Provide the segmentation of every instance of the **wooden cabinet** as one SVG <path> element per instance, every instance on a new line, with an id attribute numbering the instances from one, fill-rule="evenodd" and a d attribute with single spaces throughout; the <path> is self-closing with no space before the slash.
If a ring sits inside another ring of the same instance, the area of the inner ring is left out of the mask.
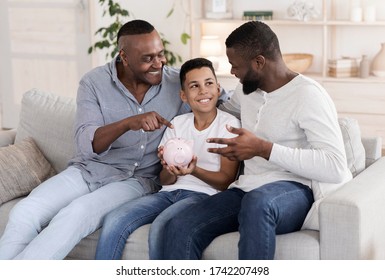
<path id="1" fill-rule="evenodd" d="M 243 10 L 273 10 L 273 19 L 265 21 L 276 33 L 280 41 L 282 53 L 312 53 L 314 57 L 312 65 L 305 74 L 313 78 L 323 85 L 336 103 L 337 110 L 341 116 L 349 116 L 358 119 L 363 136 L 381 136 L 385 145 L 385 78 L 376 77 L 372 75 L 364 79 L 356 77 L 348 78 L 334 78 L 328 76 L 328 60 L 340 58 L 346 56 L 359 58 L 365 55 L 371 60 L 380 49 L 381 43 L 385 41 L 385 2 L 382 0 L 362 1 L 363 4 L 370 3 L 376 7 L 376 21 L 350 21 L 350 8 L 351 0 L 316 0 L 312 1 L 319 12 L 318 18 L 307 21 L 287 20 L 286 11 L 291 2 L 283 0 L 269 1 L 260 1 L 242 0 L 234 1 L 233 19 L 203 19 L 203 1 L 191 1 L 191 11 L 192 57 L 199 56 L 200 38 L 205 35 L 217 35 L 224 47 L 224 42 L 230 32 L 245 22 L 241 19 Z M 237 83 L 237 79 L 231 76 L 229 72 L 229 65 L 226 65 L 225 46 L 219 56 L 222 62 L 217 72 L 218 78 L 224 88 L 233 89 Z"/>
<path id="2" fill-rule="evenodd" d="M 385 83 L 373 78 L 370 78 L 364 81 L 357 79 L 351 79 L 347 82 L 343 80 L 324 80 L 322 83 L 332 98 L 336 106 L 338 112 L 341 117 L 343 116 L 350 117 L 357 119 L 360 125 L 361 133 L 364 136 L 380 136 L 383 140 L 383 155 L 384 153 L 385 147 Z"/>

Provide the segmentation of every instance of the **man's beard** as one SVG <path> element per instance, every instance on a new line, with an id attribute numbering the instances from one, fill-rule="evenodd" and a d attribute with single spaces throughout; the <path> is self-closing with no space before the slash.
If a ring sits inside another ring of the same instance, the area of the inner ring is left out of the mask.
<path id="1" fill-rule="evenodd" d="M 259 84 L 258 81 L 253 81 L 249 80 L 247 81 L 243 81 L 243 90 L 244 94 L 248 95 L 249 94 L 255 91 L 259 88 Z"/>
<path id="2" fill-rule="evenodd" d="M 242 82 L 243 88 L 243 93 L 247 95 L 255 91 L 259 88 L 260 84 L 258 80 L 253 77 L 253 74 L 251 70 L 250 70 L 246 73 L 245 77 Z"/>

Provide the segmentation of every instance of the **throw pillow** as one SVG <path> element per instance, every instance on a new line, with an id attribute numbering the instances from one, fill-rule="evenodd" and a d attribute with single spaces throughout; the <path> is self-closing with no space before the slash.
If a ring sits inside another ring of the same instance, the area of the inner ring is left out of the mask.
<path id="1" fill-rule="evenodd" d="M 0 205 L 15 198 L 29 194 L 33 189 L 45 180 L 52 176 L 56 173 L 39 149 L 32 138 L 28 137 L 16 144 L 0 148 Z"/>
<path id="2" fill-rule="evenodd" d="M 343 138 L 346 154 L 348 166 L 354 178 L 358 174 L 365 169 L 365 150 L 361 140 L 361 135 L 359 126 L 357 120 L 350 118 L 339 118 L 339 123 Z"/>
<path id="3" fill-rule="evenodd" d="M 17 133 L 15 139 L 15 144 L 27 137 L 32 137 L 46 158 L 57 172 L 60 172 L 66 168 L 69 160 L 75 155 L 74 129 L 74 125 L 76 110 L 76 102 L 74 98 L 56 95 L 36 89 L 31 89 L 23 95 L 21 104 L 20 119 L 17 128 Z"/>

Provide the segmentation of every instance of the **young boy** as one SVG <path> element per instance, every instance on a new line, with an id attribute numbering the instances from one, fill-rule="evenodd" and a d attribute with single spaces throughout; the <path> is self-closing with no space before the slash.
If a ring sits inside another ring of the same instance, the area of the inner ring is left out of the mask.
<path id="1" fill-rule="evenodd" d="M 226 112 L 218 110 L 216 106 L 220 93 L 220 88 L 211 62 L 203 58 L 197 58 L 188 61 L 183 64 L 180 71 L 181 90 L 180 94 L 182 101 L 188 103 L 193 112 L 175 117 L 172 121 L 173 128 L 167 128 L 160 143 L 158 155 L 163 166 L 160 176 L 160 181 L 163 186 L 160 192 L 142 197 L 126 204 L 108 214 L 105 218 L 96 252 L 96 259 L 120 259 L 128 237 L 131 233 L 142 225 L 152 223 L 149 235 L 149 243 L 150 259 L 162 259 L 163 253 L 163 227 L 172 217 L 183 209 L 220 191 L 227 189 L 228 185 L 234 181 L 238 170 L 239 163 L 206 151 L 210 147 L 219 147 L 219 144 L 214 144 L 207 143 L 206 139 L 212 137 L 221 137 L 226 138 L 234 136 L 226 129 L 226 124 L 235 127 L 240 127 L 240 121 Z M 166 141 L 174 137 L 185 138 L 194 142 L 193 158 L 187 167 L 168 166 L 163 159 L 163 146 Z"/>

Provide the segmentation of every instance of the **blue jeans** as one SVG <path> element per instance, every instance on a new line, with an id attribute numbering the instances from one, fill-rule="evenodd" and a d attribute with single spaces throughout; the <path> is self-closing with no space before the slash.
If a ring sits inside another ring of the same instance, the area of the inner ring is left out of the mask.
<path id="1" fill-rule="evenodd" d="M 96 259 L 121 259 L 126 242 L 130 234 L 143 225 L 152 223 L 149 235 L 149 250 L 151 259 L 156 259 L 163 258 L 164 242 L 163 244 L 164 225 L 178 213 L 183 209 L 210 196 L 208 194 L 185 190 L 176 190 L 170 192 L 164 191 L 140 198 L 125 204 L 107 215 L 104 220 L 96 251 Z"/>
<path id="2" fill-rule="evenodd" d="M 80 169 L 71 166 L 55 176 L 45 181 L 32 191 L 28 196 L 17 203 L 10 213 L 9 220 L 3 235 L 0 240 L 0 259 L 63 259 L 78 244 L 80 240 L 96 230 L 101 226 L 104 215 L 131 200 L 141 197 L 154 191 L 150 185 L 142 185 L 138 179 L 132 178 L 122 181 L 110 183 L 92 191 L 81 175 Z"/>
<path id="3" fill-rule="evenodd" d="M 240 239 L 238 244 L 239 254 L 239 259 L 274 259 L 276 234 L 283 234 L 298 231 L 301 227 L 306 216 L 314 201 L 312 192 L 310 188 L 299 183 L 288 181 L 278 181 L 256 188 L 248 193 L 236 188 L 232 188 L 212 196 L 203 201 L 183 210 L 167 224 L 165 230 L 164 259 L 200 259 L 205 248 L 219 235 L 240 230 Z"/>

